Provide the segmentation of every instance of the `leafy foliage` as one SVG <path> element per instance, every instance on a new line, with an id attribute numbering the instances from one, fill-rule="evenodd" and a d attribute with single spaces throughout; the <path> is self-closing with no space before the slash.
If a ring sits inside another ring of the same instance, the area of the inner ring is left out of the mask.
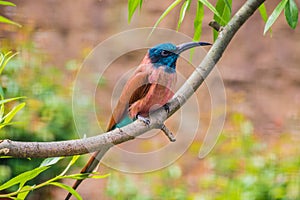
<path id="1" fill-rule="evenodd" d="M 162 20 L 178 5 L 180 4 L 182 0 L 175 0 L 163 13 L 159 18 L 154 25 L 153 29 L 157 27 Z M 184 16 L 182 19 L 183 21 Z"/>
<path id="2" fill-rule="evenodd" d="M 172 199 L 176 200 L 185 199 L 189 199 L 188 188 L 182 181 L 182 171 L 179 165 L 173 165 L 156 173 L 145 174 L 142 176 L 143 180 L 136 181 L 132 176 L 125 174 L 114 172 L 108 179 L 108 184 L 106 188 L 106 194 L 113 199 L 119 200 L 126 199 L 139 199 L 143 200 L 160 199 Z M 146 191 L 141 190 L 141 183 L 144 187 L 149 189 Z"/>
<path id="3" fill-rule="evenodd" d="M 2 23 L 11 24 L 16 26 L 21 27 L 21 25 L 5 17 L 0 15 L 0 23 Z M 14 3 L 7 1 L 0 0 L 0 6 L 16 6 Z"/>
<path id="4" fill-rule="evenodd" d="M 229 122 L 230 128 L 224 130 L 211 154 L 203 160 L 193 161 L 198 163 L 193 167 L 189 165 L 192 163 L 187 163 L 185 167 L 182 167 L 179 162 L 157 172 L 141 175 L 138 177 L 115 172 L 109 177 L 109 181 L 105 192 L 113 199 L 140 199 L 144 200 L 153 199 L 195 199 L 212 200 L 233 199 L 237 200 L 248 199 L 260 200 L 259 199 L 269 200 L 300 199 L 300 177 L 299 173 L 300 163 L 300 150 L 297 140 L 292 140 L 293 134 L 282 133 L 279 139 L 273 144 L 261 139 L 254 133 L 254 129 L 252 124 L 242 113 L 232 113 L 229 117 Z M 201 144 L 194 142 L 189 151 L 196 156 Z M 201 169 L 201 173 L 198 172 L 197 177 L 192 178 L 194 168 Z M 146 191 L 140 190 L 141 187 L 147 189 Z M 285 151 L 288 143 L 289 151 Z"/>
<path id="5" fill-rule="evenodd" d="M 227 24 L 231 18 L 232 14 L 232 0 L 217 0 L 215 7 L 207 0 L 195 0 L 197 3 L 196 14 L 194 20 L 194 34 L 193 39 L 196 41 L 200 40 L 202 31 L 202 20 L 204 16 L 204 11 L 203 6 L 207 7 L 210 11 L 214 13 L 214 20 L 224 27 Z M 273 25 L 283 10 L 285 14 L 286 20 L 288 24 L 292 29 L 296 28 L 298 21 L 298 9 L 297 5 L 294 0 L 281 0 L 270 16 L 268 17 L 266 8 L 264 3 L 259 7 L 259 11 L 263 20 L 266 24 L 264 30 L 264 34 L 270 30 L 272 25 Z M 176 30 L 178 31 L 185 17 L 187 12 L 189 11 L 192 0 L 174 0 L 166 9 L 161 15 L 156 22 L 153 27 L 154 30 L 166 16 L 176 7 L 182 3 L 177 24 Z M 128 22 L 130 22 L 135 11 L 138 5 L 142 6 L 142 0 L 128 0 Z M 214 41 L 218 35 L 217 31 L 213 30 Z"/>
<path id="6" fill-rule="evenodd" d="M 194 31 L 195 31 L 193 39 L 196 40 L 200 40 L 201 35 L 202 31 L 202 22 L 204 14 L 204 10 L 203 3 L 202 4 L 199 0 L 197 3 L 197 8 L 196 15 L 194 21 Z"/>
<path id="7" fill-rule="evenodd" d="M 285 14 L 286 20 L 289 25 L 292 29 L 295 29 L 297 25 L 298 21 L 298 12 L 299 14 L 298 8 L 294 0 L 288 0 L 285 7 Z"/>
<path id="8" fill-rule="evenodd" d="M 264 22 L 267 22 L 268 17 L 266 9 L 265 4 L 263 4 L 259 7 L 259 11 Z"/>
<path id="9" fill-rule="evenodd" d="M 220 25 L 224 26 L 228 23 L 231 18 L 231 12 L 232 0 L 218 0 L 216 4 L 216 9 L 220 14 L 222 18 L 221 18 L 215 14 L 214 16 L 214 20 L 220 24 Z M 214 41 L 217 37 L 218 36 L 218 32 L 215 30 L 213 30 Z"/>
<path id="10" fill-rule="evenodd" d="M 5 105 L 5 112 L 0 112 L 0 115 L 3 119 L 0 124 L 0 128 L 5 125 L 0 135 L 0 139 L 9 139 L 23 141 L 43 141 L 66 140 L 76 138 L 72 113 L 72 106 L 70 102 L 71 89 L 72 85 L 71 81 L 67 81 L 73 72 L 78 69 L 78 62 L 72 60 L 66 63 L 66 69 L 71 73 L 67 74 L 57 67 L 47 64 L 47 57 L 41 52 L 37 51 L 31 40 L 19 41 L 17 49 L 21 49 L 22 54 L 12 60 L 13 52 L 1 55 L 0 70 L 2 73 L 0 79 L 1 86 L 0 91 L 0 95 L 10 98 L 0 99 L 0 111 Z M 22 199 L 40 195 L 45 196 L 49 196 L 49 190 L 44 188 L 44 184 L 60 171 L 66 170 L 71 167 L 69 165 L 66 169 L 67 159 L 51 164 L 51 167 L 40 167 L 36 168 L 42 160 L 40 159 L 19 159 L 3 156 L 0 160 L 0 183 L 1 189 L 6 182 L 20 180 L 20 175 L 28 173 L 32 178 L 27 181 L 23 187 L 24 182 L 20 182 L 9 187 L 0 192 L 2 194 L 15 194 L 14 198 Z M 71 189 L 58 182 L 62 179 L 57 179 L 46 186 L 52 185 L 69 190 L 74 196 L 78 197 Z M 88 174 L 78 176 L 74 175 L 65 176 L 61 178 L 81 179 L 86 178 Z M 36 177 L 32 176 L 32 169 L 36 169 L 39 173 Z M 13 118 L 20 123 L 10 121 L 15 113 L 19 113 Z M 93 178 L 103 178 L 100 175 L 94 174 Z M 19 100 L 26 101 L 23 103 L 17 104 Z M 1 48 L 5 49 L 10 48 L 3 45 Z M 29 191 L 41 188 L 33 193 Z M 81 158 L 77 163 L 83 164 Z M 22 185 L 22 192 L 19 191 Z M 32 34 L 26 32 L 22 34 Z M 27 95 L 25 100 L 23 95 Z M 15 126 L 6 126 L 12 124 Z M 22 109 L 21 112 L 16 112 Z M 26 107 L 22 107 L 26 104 Z M 45 173 L 42 173 L 43 169 Z"/>
<path id="11" fill-rule="evenodd" d="M 264 35 L 267 32 L 277 19 L 285 7 L 286 4 L 288 0 L 282 0 L 277 6 L 274 10 L 272 14 L 271 14 L 266 23 L 266 25 L 264 29 Z"/>
<path id="12" fill-rule="evenodd" d="M 16 122 L 11 122 L 11 121 L 16 114 L 25 106 L 25 103 L 21 103 L 12 108 L 9 112 L 6 113 L 5 108 L 5 104 L 11 102 L 18 100 L 25 97 L 17 97 L 4 99 L 4 95 L 3 88 L 0 86 L 0 129 L 8 125 L 11 125 L 15 123 Z M 17 53 L 8 52 L 7 54 L 0 53 L 0 75 L 1 75 L 5 67 L 6 67 L 8 63 Z"/>
<path id="13" fill-rule="evenodd" d="M 23 172 L 11 179 L 4 183 L 3 181 L 8 179 L 10 172 L 18 173 L 18 171 L 23 168 L 18 165 L 11 165 L 11 167 L 16 166 L 18 170 L 10 170 L 10 166 L 3 163 L 10 163 L 9 161 L 14 162 L 15 159 L 9 158 L 2 158 L 0 162 L 0 182 L 0 191 L 8 194 L 0 194 L 0 198 L 25 199 L 29 194 L 32 190 L 38 189 L 45 186 L 52 185 L 65 189 L 72 193 L 77 199 L 82 199 L 78 193 L 68 186 L 61 183 L 57 182 L 58 181 L 65 178 L 80 179 L 87 178 L 90 174 L 81 174 L 65 175 L 71 166 L 75 163 L 79 156 L 74 156 L 73 158 L 61 174 L 44 182 L 39 184 L 35 184 L 38 180 L 36 177 L 40 176 L 41 173 L 47 170 L 63 158 L 51 158 L 44 160 L 40 166 L 36 168 L 32 169 L 31 165 L 34 165 L 35 162 L 30 162 L 29 166 L 29 170 Z M 9 69 L 4 76 L 3 74 L 1 78 L 5 77 L 2 81 L 2 87 L 0 87 L 1 91 L 0 98 L 1 96 L 0 105 L 0 129 L 8 125 L 14 124 L 11 121 L 14 116 L 25 106 L 25 103 L 18 104 L 12 108 L 9 112 L 5 112 L 6 105 L 16 101 L 25 97 L 15 97 L 3 99 L 5 94 L 10 95 L 15 95 L 16 93 L 12 91 L 7 83 L 3 81 L 3 80 L 10 81 Z M 17 54 L 15 53 L 9 52 L 5 54 L 0 54 L 1 58 L 0 63 L 0 73 L 1 75 L 5 68 L 8 64 L 10 71 L 13 67 L 12 62 L 12 58 Z M 102 178 L 105 176 L 94 175 L 93 178 Z M 14 77 L 12 80 L 15 85 L 16 83 Z M 15 127 L 11 127 L 11 130 L 16 130 Z M 5 136 L 2 131 L 1 137 Z M 8 176 L 3 176 L 3 174 L 8 174 Z M 34 180 L 34 184 L 30 182 Z M 12 138 L 12 135 L 9 136 Z"/>
<path id="14" fill-rule="evenodd" d="M 70 90 L 71 84 L 66 81 L 67 75 L 62 75 L 62 71 L 55 67 L 47 65 L 45 56 L 41 53 L 34 50 L 31 41 L 25 41 L 22 47 L 22 55 L 10 60 L 7 65 L 1 76 L 1 89 L 3 96 L 8 97 L 0 101 L 0 105 L 5 105 L 5 111 L 3 116 L 4 120 L 12 120 L 8 117 L 4 118 L 8 114 L 15 114 L 26 102 L 26 106 L 22 108 L 14 118 L 13 125 L 4 127 L 0 135 L 0 139 L 9 139 L 23 141 L 43 141 L 66 140 L 76 137 L 72 117 L 72 108 L 70 104 Z M 36 168 L 42 160 L 40 159 L 19 159 L 3 157 L 0 160 L 0 185 L 11 178 Z M 27 182 L 30 185 L 48 180 L 58 171 L 62 171 L 67 164 L 65 159 L 48 168 L 46 173 L 42 173 Z M 17 190 L 16 185 L 5 189 L 6 194 Z M 42 189 L 35 192 L 33 195 L 39 195 L 40 192 L 47 196 L 49 191 Z M 24 103 L 16 104 L 19 99 L 23 100 L 23 95 L 27 96 Z M 30 54 L 30 60 L 25 56 Z M 18 123 L 14 122 L 15 121 L 21 121 Z M 83 161 L 80 159 L 78 163 Z M 18 195 L 25 195 L 25 193 Z M 0 127 L 3 125 L 1 122 Z"/>
<path id="15" fill-rule="evenodd" d="M 138 4 L 141 9 L 143 1 L 144 0 L 128 0 L 128 22 L 130 22 L 134 13 L 136 10 L 138 6 Z"/>
<path id="16" fill-rule="evenodd" d="M 72 159 L 64 170 L 58 175 L 44 182 L 37 184 L 30 185 L 28 182 L 38 176 L 43 172 L 47 170 L 58 162 L 63 159 L 62 157 L 56 158 L 48 158 L 43 161 L 40 166 L 34 169 L 24 172 L 4 183 L 0 187 L 0 191 L 10 188 L 13 186 L 18 185 L 16 190 L 7 194 L 0 194 L 0 198 L 5 198 L 16 199 L 21 200 L 26 199 L 29 193 L 40 188 L 52 185 L 66 190 L 70 192 L 76 199 L 81 200 L 82 198 L 79 193 L 69 186 L 59 182 L 60 180 L 68 178 L 78 180 L 88 178 L 92 178 L 99 179 L 107 177 L 109 175 L 98 175 L 97 173 L 77 174 L 68 175 L 66 174 L 72 165 L 78 160 L 79 156 L 73 156 Z"/>
<path id="17" fill-rule="evenodd" d="M 272 13 L 267 20 L 266 23 L 264 30 L 264 34 L 268 31 L 275 22 L 279 16 L 282 12 L 284 10 L 285 17 L 288 24 L 292 29 L 295 29 L 297 25 L 298 21 L 298 8 L 294 0 L 281 0 Z M 266 12 L 264 8 L 261 8 L 260 11 L 262 16 L 265 21 L 266 18 Z"/>
<path id="18" fill-rule="evenodd" d="M 180 15 L 178 21 L 177 27 L 177 31 L 178 31 L 182 23 L 186 13 L 189 9 L 190 8 L 191 0 L 186 0 L 183 4 L 180 11 Z"/>

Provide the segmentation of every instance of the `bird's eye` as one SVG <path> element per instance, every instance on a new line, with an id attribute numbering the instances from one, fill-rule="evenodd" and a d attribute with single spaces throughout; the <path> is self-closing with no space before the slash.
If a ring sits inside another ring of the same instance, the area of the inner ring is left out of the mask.
<path id="1" fill-rule="evenodd" d="M 171 54 L 170 53 L 170 52 L 165 50 L 164 49 L 161 53 L 161 55 L 165 57 Z"/>

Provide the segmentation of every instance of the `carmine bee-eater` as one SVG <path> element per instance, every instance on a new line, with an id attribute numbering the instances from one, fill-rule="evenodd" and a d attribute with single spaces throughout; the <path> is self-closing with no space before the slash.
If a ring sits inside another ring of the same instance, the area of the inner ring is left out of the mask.
<path id="1" fill-rule="evenodd" d="M 157 45 L 149 49 L 146 55 L 139 66 L 138 66 L 133 75 L 127 82 L 124 87 L 117 104 L 114 110 L 108 125 L 107 132 L 116 128 L 120 128 L 130 123 L 136 119 L 139 119 L 148 124 L 150 119 L 146 118 L 151 110 L 157 109 L 163 106 L 171 99 L 174 94 L 174 88 L 176 84 L 176 62 L 180 53 L 193 47 L 211 45 L 210 43 L 202 42 L 189 42 L 177 46 L 171 43 L 165 43 Z M 81 172 L 82 173 L 91 173 L 98 165 L 102 157 L 108 149 L 95 152 Z M 75 190 L 83 180 L 77 180 L 73 186 Z M 72 194 L 69 193 L 66 199 L 70 198 Z"/>

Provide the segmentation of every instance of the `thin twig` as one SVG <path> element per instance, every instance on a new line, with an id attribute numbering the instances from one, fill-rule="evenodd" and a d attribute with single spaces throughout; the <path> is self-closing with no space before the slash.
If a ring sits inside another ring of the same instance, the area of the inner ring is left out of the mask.
<path id="1" fill-rule="evenodd" d="M 173 134 L 165 125 L 166 124 L 162 124 L 161 129 L 169 139 L 171 142 L 175 142 L 176 140 L 176 139 Z"/>
<path id="2" fill-rule="evenodd" d="M 209 24 L 209 26 L 210 26 L 215 30 L 219 32 L 220 32 L 225 28 L 219 24 L 219 23 L 215 21 L 211 21 Z"/>

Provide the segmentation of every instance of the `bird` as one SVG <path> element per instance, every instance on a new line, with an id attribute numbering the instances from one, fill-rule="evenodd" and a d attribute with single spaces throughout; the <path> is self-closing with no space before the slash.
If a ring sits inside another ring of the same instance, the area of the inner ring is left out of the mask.
<path id="1" fill-rule="evenodd" d="M 114 109 L 106 130 L 110 131 L 116 128 L 120 128 L 138 119 L 148 124 L 150 123 L 148 116 L 150 112 L 159 108 L 164 107 L 168 112 L 168 107 L 166 103 L 173 97 L 177 78 L 176 73 L 176 63 L 178 58 L 181 53 L 189 49 L 199 46 L 206 46 L 211 44 L 207 42 L 189 42 L 178 45 L 170 43 L 165 43 L 159 44 L 149 49 L 142 61 L 124 86 L 118 101 Z M 103 147 L 102 149 L 94 153 L 80 173 L 91 173 L 98 165 L 101 159 L 109 148 L 110 147 Z M 75 181 L 73 188 L 75 191 L 77 188 L 83 180 L 83 179 Z M 72 195 L 70 192 L 65 199 L 68 200 Z"/>

